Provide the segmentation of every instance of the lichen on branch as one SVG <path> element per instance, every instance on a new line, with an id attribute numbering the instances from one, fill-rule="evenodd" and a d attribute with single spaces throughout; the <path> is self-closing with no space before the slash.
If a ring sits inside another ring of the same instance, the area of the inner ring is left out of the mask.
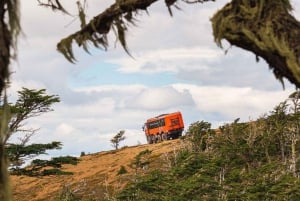
<path id="1" fill-rule="evenodd" d="M 277 79 L 283 83 L 283 78 L 286 78 L 297 87 L 300 87 L 300 24 L 290 13 L 292 8 L 289 0 L 233 0 L 227 4 L 213 16 L 212 20 L 213 32 L 216 43 L 220 46 L 223 39 L 227 40 L 231 44 L 252 52 L 259 58 L 263 58 L 269 65 Z M 117 0 L 112 5 L 103 12 L 95 17 L 78 31 L 61 40 L 57 45 L 57 49 L 71 62 L 75 62 L 75 58 L 72 46 L 74 42 L 79 46 L 88 51 L 88 44 L 91 44 L 98 48 L 106 50 L 109 45 L 107 35 L 112 29 L 125 50 L 129 55 L 126 39 L 126 33 L 130 24 L 135 24 L 135 18 L 139 11 L 147 11 L 147 8 L 159 0 Z M 171 6 L 177 7 L 176 3 L 180 0 L 164 0 L 167 8 L 172 16 Z M 201 3 L 215 0 L 182 0 L 182 2 L 189 3 Z"/>
<path id="2" fill-rule="evenodd" d="M 252 52 L 257 56 L 257 58 L 261 57 L 268 63 L 276 78 L 280 80 L 283 84 L 283 78 L 286 78 L 297 87 L 300 87 L 300 23 L 289 13 L 292 9 L 290 2 L 287 0 L 233 0 L 227 4 L 212 17 L 213 32 L 216 43 L 222 47 L 221 42 L 224 38 L 231 44 Z"/>
<path id="3" fill-rule="evenodd" d="M 81 46 L 87 51 L 88 44 L 91 44 L 98 48 L 106 50 L 109 45 L 107 39 L 107 35 L 112 29 L 125 51 L 130 55 L 127 45 L 126 40 L 126 32 L 128 29 L 128 25 L 135 25 L 135 18 L 140 11 L 146 11 L 147 13 L 147 8 L 151 6 L 154 3 L 160 0 L 116 0 L 114 4 L 113 4 L 103 12 L 96 16 L 87 24 L 78 31 L 66 37 L 60 41 L 57 45 L 58 51 L 62 53 L 70 62 L 76 62 L 75 56 L 73 52 L 72 44 L 75 43 L 79 46 Z M 176 4 L 179 0 L 164 0 L 166 6 L 171 16 L 172 14 L 171 7 L 179 8 Z M 192 4 L 195 3 L 202 3 L 216 0 L 181 0 L 183 2 Z M 55 2 L 59 0 L 48 0 L 52 3 L 45 4 L 49 7 L 57 9 L 59 7 Z M 81 9 L 78 10 L 82 11 Z"/>
<path id="4" fill-rule="evenodd" d="M 57 45 L 58 51 L 62 53 L 70 62 L 74 62 L 75 58 L 72 47 L 74 41 L 78 46 L 82 46 L 87 52 L 87 47 L 89 43 L 93 45 L 98 48 L 107 49 L 108 45 L 107 34 L 112 30 L 113 30 L 125 51 L 129 54 L 126 41 L 126 32 L 128 28 L 128 25 L 132 24 L 134 25 L 136 13 L 137 15 L 140 10 L 146 11 L 150 5 L 159 0 L 118 0 L 103 12 L 95 17 L 87 24 L 78 31 L 61 40 Z"/>

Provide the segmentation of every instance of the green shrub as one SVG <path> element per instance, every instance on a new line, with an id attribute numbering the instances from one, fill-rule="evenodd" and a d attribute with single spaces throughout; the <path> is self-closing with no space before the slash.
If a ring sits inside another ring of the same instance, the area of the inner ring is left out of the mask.
<path id="1" fill-rule="evenodd" d="M 117 174 L 118 175 L 124 174 L 128 173 L 128 172 L 124 166 L 122 165 L 119 170 Z"/>
<path id="2" fill-rule="evenodd" d="M 69 187 L 66 186 L 65 185 L 59 194 L 55 199 L 55 201 L 81 201 L 81 197 L 80 197 L 73 192 L 72 191 Z"/>

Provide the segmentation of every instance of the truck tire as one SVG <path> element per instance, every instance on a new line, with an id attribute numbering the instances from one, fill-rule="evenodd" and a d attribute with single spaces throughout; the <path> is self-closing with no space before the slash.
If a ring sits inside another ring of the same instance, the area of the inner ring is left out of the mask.
<path id="1" fill-rule="evenodd" d="M 167 134 L 163 133 L 162 136 L 162 141 L 164 141 L 169 140 L 167 138 Z"/>
<path id="2" fill-rule="evenodd" d="M 147 140 L 148 144 L 152 144 L 153 143 L 152 136 L 148 135 L 147 136 Z"/>
<path id="3" fill-rule="evenodd" d="M 161 142 L 162 141 L 162 137 L 161 134 L 158 134 L 157 137 L 157 142 Z"/>

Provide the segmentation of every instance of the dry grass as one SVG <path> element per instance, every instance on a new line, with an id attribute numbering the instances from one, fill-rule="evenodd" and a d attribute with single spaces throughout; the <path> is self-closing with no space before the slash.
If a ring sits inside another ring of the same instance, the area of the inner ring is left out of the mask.
<path id="1" fill-rule="evenodd" d="M 30 201 L 53 200 L 57 197 L 64 187 L 66 187 L 78 195 L 82 195 L 86 199 L 97 197 L 100 200 L 109 194 L 113 194 L 117 191 L 123 188 L 125 184 L 133 178 L 134 170 L 129 166 L 134 159 L 134 157 L 142 151 L 148 149 L 152 151 L 151 158 L 154 162 L 149 164 L 149 169 L 162 168 L 160 163 L 158 163 L 153 159 L 162 158 L 163 154 L 168 152 L 172 152 L 176 149 L 180 149 L 180 140 L 174 140 L 157 144 L 128 147 L 115 151 L 107 151 L 86 155 L 80 158 L 81 160 L 77 166 L 69 165 L 62 166 L 64 171 L 72 172 L 75 174 L 71 175 L 47 176 L 38 178 L 34 177 L 20 176 L 11 176 L 14 200 L 17 201 L 32 200 Z M 124 166 L 128 172 L 128 174 L 118 175 L 121 166 Z"/>

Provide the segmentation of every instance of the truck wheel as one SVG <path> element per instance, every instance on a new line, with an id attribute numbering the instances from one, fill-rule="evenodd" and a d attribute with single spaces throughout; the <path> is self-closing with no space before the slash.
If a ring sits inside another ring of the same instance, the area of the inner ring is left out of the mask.
<path id="1" fill-rule="evenodd" d="M 152 135 L 152 143 L 156 143 L 157 141 L 156 136 L 154 135 Z"/>
<path id="2" fill-rule="evenodd" d="M 157 136 L 157 142 L 161 142 L 162 141 L 162 137 L 159 133 Z"/>
<path id="3" fill-rule="evenodd" d="M 162 141 L 164 141 L 169 140 L 167 138 L 167 134 L 163 133 L 162 136 Z"/>
<path id="4" fill-rule="evenodd" d="M 152 144 L 153 143 L 152 136 L 147 136 L 147 140 L 148 144 Z"/>

